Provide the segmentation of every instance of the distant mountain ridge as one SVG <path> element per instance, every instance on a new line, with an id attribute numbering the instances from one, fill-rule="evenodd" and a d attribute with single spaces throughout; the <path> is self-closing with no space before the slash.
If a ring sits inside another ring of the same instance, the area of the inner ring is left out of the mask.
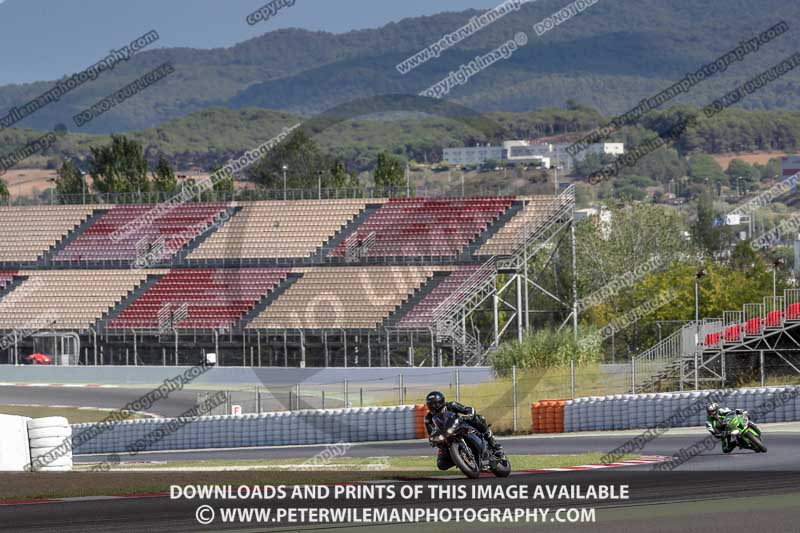
<path id="1" fill-rule="evenodd" d="M 146 51 L 22 121 L 19 126 L 44 130 L 61 122 L 82 133 L 103 133 L 144 129 L 212 107 L 267 108 L 303 115 L 315 114 L 347 101 L 375 95 L 394 93 L 417 94 L 480 54 L 512 38 L 519 30 L 528 32 L 529 44 L 452 91 L 447 97 L 477 110 L 525 112 L 548 106 L 562 106 L 570 99 L 612 115 L 627 110 L 643 98 L 659 92 L 688 73 L 783 19 L 792 22 L 800 12 L 800 4 L 776 0 L 765 0 L 756 7 L 746 0 L 712 0 L 701 5 L 689 0 L 625 0 L 598 3 L 539 38 L 532 26 L 564 5 L 563 0 L 538 0 L 484 29 L 404 76 L 395 65 L 483 12 L 472 10 L 402 20 L 377 29 L 334 34 L 293 29 L 276 30 L 226 49 L 203 50 L 175 48 Z M 695 87 L 690 94 L 673 102 L 704 105 L 797 50 L 798 31 L 790 22 L 791 31 L 723 73 Z M 168 60 L 176 72 L 78 130 L 71 117 Z M 756 109 L 800 109 L 800 72 L 792 72 L 742 101 L 741 107 Z M 54 81 L 0 87 L 0 114 L 52 88 Z"/>

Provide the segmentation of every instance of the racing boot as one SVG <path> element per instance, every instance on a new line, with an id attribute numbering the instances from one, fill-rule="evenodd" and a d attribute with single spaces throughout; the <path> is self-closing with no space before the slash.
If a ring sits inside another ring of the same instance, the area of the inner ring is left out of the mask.
<path id="1" fill-rule="evenodd" d="M 498 452 L 502 452 L 502 446 L 495 438 L 490 428 L 484 435 L 487 441 L 489 448 L 493 451 Z"/>

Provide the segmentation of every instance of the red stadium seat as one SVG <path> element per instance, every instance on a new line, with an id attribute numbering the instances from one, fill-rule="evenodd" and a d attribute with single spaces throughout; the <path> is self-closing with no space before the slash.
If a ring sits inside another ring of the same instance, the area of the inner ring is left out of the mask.
<path id="1" fill-rule="evenodd" d="M 745 325 L 745 333 L 752 336 L 761 334 L 763 321 L 761 317 L 757 317 L 747 321 Z"/>
<path id="2" fill-rule="evenodd" d="M 447 299 L 454 295 L 460 288 L 465 281 L 477 271 L 480 267 L 476 265 L 472 266 L 463 266 L 452 272 L 405 315 L 398 323 L 398 327 L 408 329 L 425 329 L 432 325 L 434 311 Z"/>
<path id="3" fill-rule="evenodd" d="M 187 316 L 176 325 L 178 329 L 203 329 L 223 327 L 230 327 L 267 294 L 285 279 L 289 273 L 283 269 L 232 269 L 173 269 L 157 281 L 154 285 L 109 323 L 109 329 L 125 329 L 129 328 L 158 329 L 160 313 L 173 313 L 185 303 L 187 307 Z"/>
<path id="4" fill-rule="evenodd" d="M 781 325 L 782 317 L 783 313 L 779 310 L 775 310 L 767 314 L 765 322 L 766 327 L 771 328 L 780 327 Z"/>
<path id="5" fill-rule="evenodd" d="M 201 204 L 178 204 L 160 214 L 154 205 L 117 205 L 104 214 L 79 236 L 56 255 L 55 262 L 74 261 L 133 261 L 143 255 L 142 246 L 154 245 L 155 258 L 167 260 L 197 237 L 217 219 L 228 206 L 224 203 L 203 203 Z"/>
<path id="6" fill-rule="evenodd" d="M 500 198 L 484 199 L 478 198 L 433 200 L 429 199 L 404 198 L 390 200 L 363 222 L 355 233 L 355 238 L 366 239 L 374 232 L 375 244 L 369 248 L 368 255 L 374 257 L 389 256 L 430 256 L 451 257 L 457 255 L 490 224 L 505 212 L 514 203 L 512 198 Z M 341 243 L 330 255 L 342 257 L 346 255 L 347 243 Z"/>
<path id="7" fill-rule="evenodd" d="M 742 326 L 737 324 L 729 327 L 725 329 L 724 337 L 726 342 L 737 342 L 741 340 L 742 330 Z"/>

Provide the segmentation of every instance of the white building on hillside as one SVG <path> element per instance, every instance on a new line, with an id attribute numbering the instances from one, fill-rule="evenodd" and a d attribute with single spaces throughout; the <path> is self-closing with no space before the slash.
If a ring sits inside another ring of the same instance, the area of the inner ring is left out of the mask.
<path id="1" fill-rule="evenodd" d="M 538 161 L 544 166 L 549 167 L 556 166 L 560 168 L 569 169 L 574 167 L 576 161 L 582 161 L 588 154 L 609 155 L 619 156 L 624 154 L 624 143 L 600 143 L 589 145 L 574 158 L 567 153 L 568 144 L 559 144 L 539 143 L 521 140 L 504 141 L 503 146 L 484 146 L 453 148 L 445 148 L 443 154 L 443 160 L 452 164 L 465 165 L 479 165 L 491 160 L 511 162 L 528 163 Z"/>

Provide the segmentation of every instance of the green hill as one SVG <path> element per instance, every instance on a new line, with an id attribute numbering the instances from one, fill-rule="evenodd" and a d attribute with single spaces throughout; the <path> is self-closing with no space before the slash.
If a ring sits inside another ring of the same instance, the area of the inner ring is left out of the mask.
<path id="1" fill-rule="evenodd" d="M 529 34 L 529 44 L 451 92 L 447 97 L 479 111 L 506 111 L 525 112 L 545 107 L 562 107 L 569 98 L 611 116 L 632 107 L 644 97 L 655 94 L 733 47 L 782 20 L 794 21 L 800 13 L 800 4 L 776 0 L 765 0 L 757 5 L 745 0 L 712 0 L 701 4 L 687 0 L 623 0 L 600 2 L 539 38 L 532 26 L 564 5 L 563 0 L 538 0 L 484 29 L 435 59 L 402 76 L 395 67 L 398 63 L 481 13 L 473 10 L 404 20 L 376 29 L 334 34 L 293 29 L 270 32 L 227 49 L 201 50 L 182 48 L 146 51 L 27 118 L 20 126 L 46 130 L 61 122 L 75 129 L 70 117 L 162 63 L 171 61 L 176 72 L 83 127 L 80 132 L 103 133 L 146 129 L 212 107 L 277 109 L 299 114 L 313 114 L 354 99 L 389 93 L 417 94 L 473 59 L 524 31 Z M 696 86 L 690 93 L 672 102 L 705 105 L 746 79 L 796 51 L 797 29 L 791 30 L 724 72 Z M 800 109 L 796 96 L 800 73 L 796 70 L 741 101 L 741 107 L 752 109 Z M 51 88 L 53 81 L 0 87 L 0 110 L 22 104 Z"/>

